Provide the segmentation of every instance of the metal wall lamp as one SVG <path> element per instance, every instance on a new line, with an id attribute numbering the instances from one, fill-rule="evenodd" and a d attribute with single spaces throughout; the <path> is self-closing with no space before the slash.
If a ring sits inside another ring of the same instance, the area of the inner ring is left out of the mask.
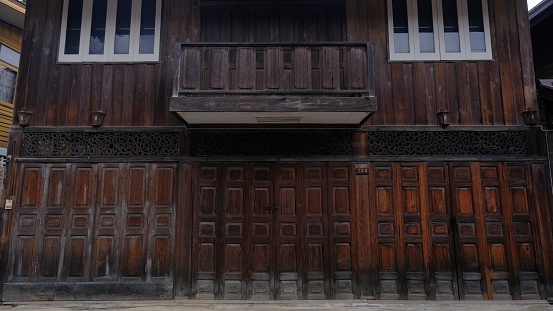
<path id="1" fill-rule="evenodd" d="M 440 125 L 444 127 L 448 127 L 449 126 L 451 122 L 450 117 L 451 114 L 450 111 L 444 108 L 441 108 L 437 113 L 438 121 Z"/>
<path id="2" fill-rule="evenodd" d="M 538 122 L 537 111 L 530 108 L 526 108 L 526 110 L 522 112 L 522 115 L 524 120 L 524 124 L 527 126 L 535 126 Z"/>
<path id="3" fill-rule="evenodd" d="M 20 127 L 24 127 L 29 126 L 32 113 L 26 110 L 27 109 L 23 109 L 19 111 L 18 112 L 18 124 Z"/>
<path id="4" fill-rule="evenodd" d="M 94 111 L 90 114 L 92 114 L 92 126 L 97 127 L 102 126 L 104 120 L 105 114 L 104 112 L 100 111 Z"/>

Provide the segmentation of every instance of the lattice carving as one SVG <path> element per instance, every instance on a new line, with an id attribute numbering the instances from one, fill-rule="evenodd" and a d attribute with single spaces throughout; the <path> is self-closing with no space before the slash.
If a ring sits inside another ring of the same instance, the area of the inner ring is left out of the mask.
<path id="1" fill-rule="evenodd" d="M 132 156 L 179 156 L 178 145 L 179 133 L 148 133 L 128 132 L 110 133 L 104 132 L 102 133 L 26 133 L 24 142 L 23 155 L 29 157 L 109 157 Z"/>
<path id="2" fill-rule="evenodd" d="M 381 132 L 370 132 L 368 136 L 368 151 L 369 155 L 390 156 L 417 156 L 448 155 L 452 156 L 459 155 L 527 155 L 526 135 L 524 131 L 485 131 L 479 132 L 465 131 L 432 132 L 420 131 L 385 131 Z"/>
<path id="3" fill-rule="evenodd" d="M 200 132 L 195 134 L 193 140 L 195 143 L 195 155 L 198 156 L 352 156 L 353 152 L 352 141 L 352 133 L 343 131 L 329 132 L 304 132 L 300 133 L 296 132 L 262 132 Z"/>

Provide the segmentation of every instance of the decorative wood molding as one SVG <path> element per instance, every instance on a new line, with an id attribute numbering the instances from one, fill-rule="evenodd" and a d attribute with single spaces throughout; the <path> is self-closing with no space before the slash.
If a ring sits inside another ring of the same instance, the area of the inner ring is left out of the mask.
<path id="1" fill-rule="evenodd" d="M 368 133 L 368 152 L 369 156 L 470 156 L 493 155 L 513 155 L 528 156 L 528 149 L 526 131 L 520 130 L 518 131 L 377 131 Z"/>
<path id="2" fill-rule="evenodd" d="M 22 155 L 25 157 L 110 157 L 133 156 L 139 157 L 166 156 L 179 156 L 179 133 L 175 132 L 123 132 L 119 133 L 107 132 L 100 132 L 98 133 L 25 133 L 24 144 Z"/>

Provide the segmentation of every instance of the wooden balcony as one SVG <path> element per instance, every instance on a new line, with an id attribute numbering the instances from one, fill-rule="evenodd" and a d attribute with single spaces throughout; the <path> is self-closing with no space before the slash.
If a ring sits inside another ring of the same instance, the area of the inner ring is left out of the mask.
<path id="1" fill-rule="evenodd" d="M 278 43 L 176 43 L 175 75 L 170 110 L 177 113 L 189 124 L 295 123 L 318 124 L 359 124 L 376 110 L 376 99 L 374 95 L 374 76 L 369 45 L 361 43 L 332 43 L 326 42 L 288 44 Z"/>

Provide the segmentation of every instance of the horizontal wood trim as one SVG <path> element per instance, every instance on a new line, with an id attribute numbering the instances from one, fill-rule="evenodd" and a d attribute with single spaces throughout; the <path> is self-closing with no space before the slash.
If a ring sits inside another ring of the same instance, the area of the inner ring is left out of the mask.
<path id="1" fill-rule="evenodd" d="M 321 1 L 315 0 L 299 0 L 301 1 L 287 0 L 279 1 L 276 3 L 273 1 L 244 0 L 240 1 L 234 1 L 208 0 L 206 1 L 201 1 L 201 6 L 239 6 L 250 5 L 254 4 L 257 6 L 269 5 L 273 5 L 278 4 L 279 6 L 294 5 L 294 6 L 301 5 L 337 5 L 342 4 L 345 0 L 325 0 Z"/>
<path id="2" fill-rule="evenodd" d="M 56 300 L 137 300 L 160 299 L 173 299 L 173 280 L 167 280 L 162 282 L 99 282 L 95 283 L 75 282 L 60 282 L 52 283 L 48 282 L 32 283 L 8 283 L 4 284 L 3 301 L 33 301 Z"/>
<path id="3" fill-rule="evenodd" d="M 353 97 L 289 96 L 237 96 L 235 97 L 175 97 L 171 99 L 170 111 L 177 112 L 273 112 L 373 112 L 377 110 L 376 103 L 376 98 L 371 96 Z"/>
<path id="4" fill-rule="evenodd" d="M 179 42 L 175 43 L 177 50 L 181 48 L 181 46 L 186 48 L 187 47 L 283 47 L 281 48 L 290 47 L 324 47 L 329 46 L 352 47 L 367 47 L 367 42 L 332 42 L 328 41 L 326 42 L 258 42 L 190 42 Z"/>

